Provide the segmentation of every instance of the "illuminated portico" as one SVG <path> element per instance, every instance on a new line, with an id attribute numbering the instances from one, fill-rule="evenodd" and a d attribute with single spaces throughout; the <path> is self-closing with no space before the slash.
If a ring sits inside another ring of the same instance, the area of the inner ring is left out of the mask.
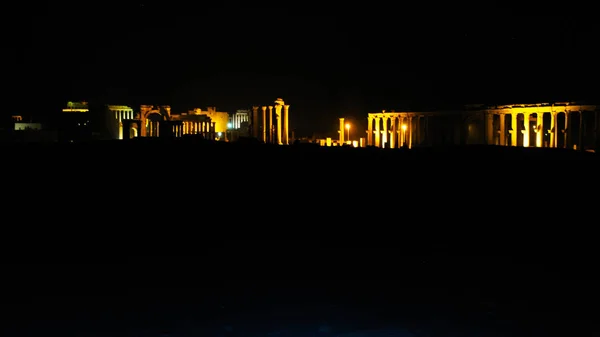
<path id="1" fill-rule="evenodd" d="M 246 125 L 250 123 L 250 111 L 248 110 L 237 110 L 237 111 L 229 116 L 229 121 L 227 122 L 231 125 L 231 129 L 233 129 L 238 130 L 242 128 Z"/>
<path id="2" fill-rule="evenodd" d="M 132 138 L 138 136 L 139 132 L 137 123 L 123 123 L 126 121 L 132 121 L 136 119 L 134 111 L 131 107 L 122 105 L 107 105 L 108 115 L 110 126 L 109 124 L 109 129 L 115 133 L 111 135 L 114 138 L 122 140 Z"/>
<path id="3" fill-rule="evenodd" d="M 450 111 L 404 112 L 385 111 L 368 114 L 367 145 L 387 148 L 412 147 L 416 145 L 457 144 L 482 144 L 506 146 L 540 147 L 594 149 L 599 147 L 600 117 L 596 105 L 582 104 L 570 102 L 559 102 L 555 103 L 517 104 L 493 106 L 477 105 L 466 106 L 463 110 Z"/>
<path id="4" fill-rule="evenodd" d="M 190 110 L 186 113 L 176 114 L 171 114 L 171 120 L 181 122 L 182 129 L 180 133 L 181 135 L 200 136 L 204 139 L 214 140 L 217 134 L 215 130 L 215 122 L 206 114 L 201 109 L 198 108 Z"/>
<path id="5" fill-rule="evenodd" d="M 585 146 L 587 138 L 596 138 L 597 128 L 597 113 L 595 105 L 587 105 L 568 102 L 525 104 L 497 106 L 486 109 L 485 113 L 487 122 L 486 129 L 486 144 L 506 146 L 541 147 L 562 148 L 573 148 Z"/>
<path id="6" fill-rule="evenodd" d="M 423 140 L 423 127 L 428 125 L 426 124 L 422 125 L 422 120 L 427 120 L 432 113 L 414 112 L 387 112 L 384 110 L 380 113 L 370 113 L 368 116 L 367 139 L 367 145 L 386 148 L 395 148 L 406 147 L 410 148 L 415 144 L 420 144 Z"/>

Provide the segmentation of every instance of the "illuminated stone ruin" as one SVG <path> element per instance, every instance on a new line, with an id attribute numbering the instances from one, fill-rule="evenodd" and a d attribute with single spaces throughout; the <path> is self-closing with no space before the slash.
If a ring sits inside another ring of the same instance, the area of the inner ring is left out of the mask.
<path id="1" fill-rule="evenodd" d="M 216 107 L 207 107 L 207 109 L 203 110 L 199 108 L 194 109 L 189 111 L 187 115 L 203 115 L 207 116 L 214 125 L 212 126 L 214 130 L 212 132 L 224 134 L 227 132 L 229 120 L 229 114 L 226 112 L 219 112 Z"/>
<path id="2" fill-rule="evenodd" d="M 344 132 L 345 124 L 345 118 L 339 118 L 339 131 L 338 129 L 339 137 L 339 144 L 341 145 L 345 143 L 345 130 Z"/>
<path id="3" fill-rule="evenodd" d="M 597 148 L 599 140 L 600 120 L 599 112 L 595 106 L 568 102 L 559 103 L 519 104 L 496 106 L 472 105 L 460 111 L 404 112 L 382 112 L 368 114 L 367 144 L 374 147 L 398 148 L 404 145 L 410 148 L 415 145 L 461 144 L 482 144 L 510 146 L 564 148 Z"/>
<path id="4" fill-rule="evenodd" d="M 140 111 L 139 118 L 141 126 L 141 137 L 159 137 L 160 135 L 161 124 L 164 126 L 168 124 L 163 122 L 171 121 L 171 107 L 167 105 L 158 106 L 150 105 L 140 105 Z M 173 125 L 176 130 L 172 130 L 173 135 L 178 136 L 182 135 L 182 127 L 179 125 Z M 165 130 L 165 132 L 171 134 L 170 130 Z"/>
<path id="5" fill-rule="evenodd" d="M 171 116 L 172 120 L 182 122 L 182 135 L 191 135 L 200 136 L 204 139 L 208 139 L 213 140 L 219 137 L 216 131 L 216 124 L 206 112 L 198 108 L 177 115 L 173 114 Z M 213 116 L 217 116 L 215 108 L 214 112 Z M 222 113 L 226 115 L 226 113 Z"/>
<path id="6" fill-rule="evenodd" d="M 231 129 L 235 130 L 239 130 L 243 128 L 247 128 L 250 122 L 250 114 L 251 114 L 249 110 L 238 110 L 230 116 L 229 117 L 229 124 Z"/>
<path id="7" fill-rule="evenodd" d="M 141 105 L 139 113 L 135 113 L 131 107 L 118 105 L 107 105 L 107 121 L 109 132 L 109 138 L 116 139 L 129 139 L 137 137 L 182 137 L 185 135 L 198 135 L 204 138 L 214 140 L 217 136 L 216 128 L 219 123 L 224 133 L 226 129 L 227 123 L 227 113 L 217 112 L 215 108 L 209 108 L 206 112 L 199 109 L 193 109 L 188 112 L 179 114 L 172 114 L 170 106 L 166 105 L 159 106 L 151 105 Z M 212 117 L 216 118 L 216 122 Z"/>
<path id="8" fill-rule="evenodd" d="M 262 118 L 263 134 L 262 138 L 263 142 L 282 145 L 289 145 L 289 109 L 290 105 L 286 105 L 284 101 L 280 98 L 274 101 L 274 106 L 261 106 L 262 114 Z M 275 117 L 275 124 L 272 122 Z"/>
<path id="9" fill-rule="evenodd" d="M 114 139 L 127 139 L 137 137 L 139 136 L 139 123 L 131 122 L 138 119 L 131 107 L 119 105 L 107 105 L 108 115 L 107 125 L 110 133 L 110 137 Z"/>

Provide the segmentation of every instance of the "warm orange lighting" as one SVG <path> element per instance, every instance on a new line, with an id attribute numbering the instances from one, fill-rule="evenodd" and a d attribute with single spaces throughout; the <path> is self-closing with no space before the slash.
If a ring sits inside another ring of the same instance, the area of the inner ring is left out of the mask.
<path id="1" fill-rule="evenodd" d="M 406 131 L 407 127 L 406 123 L 405 125 L 404 123 L 401 127 L 403 131 Z"/>
<path id="2" fill-rule="evenodd" d="M 348 140 L 346 141 L 350 142 L 350 125 L 348 122 L 345 126 L 348 132 Z"/>

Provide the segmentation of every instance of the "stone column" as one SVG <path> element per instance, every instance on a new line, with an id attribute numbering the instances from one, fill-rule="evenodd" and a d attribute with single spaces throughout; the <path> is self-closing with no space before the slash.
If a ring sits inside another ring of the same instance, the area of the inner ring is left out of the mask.
<path id="1" fill-rule="evenodd" d="M 499 126 L 499 145 L 504 146 L 506 146 L 506 132 L 505 119 L 506 115 L 502 114 L 499 114 L 500 121 Z"/>
<path id="2" fill-rule="evenodd" d="M 518 130 L 517 117 L 517 113 L 511 112 L 511 146 L 517 146 L 518 142 Z"/>
<path id="3" fill-rule="evenodd" d="M 543 141 L 544 137 L 543 115 L 543 112 L 537 112 L 536 115 L 536 132 L 537 130 L 536 137 L 536 147 L 544 147 Z"/>
<path id="4" fill-rule="evenodd" d="M 551 113 L 550 136 L 549 147 L 553 148 L 556 147 L 556 135 L 557 123 L 556 119 L 557 117 L 557 113 L 553 111 Z"/>
<path id="5" fill-rule="evenodd" d="M 267 141 L 267 130 L 266 111 L 267 107 L 266 106 L 262 106 L 261 108 L 262 112 L 262 138 L 264 143 L 268 142 Z"/>
<path id="6" fill-rule="evenodd" d="M 524 128 L 522 132 L 523 134 L 523 147 L 529 147 L 530 145 L 530 123 L 529 119 L 530 117 L 530 113 L 523 113 L 524 119 Z"/>
<path id="7" fill-rule="evenodd" d="M 382 143 L 382 147 L 387 147 L 389 146 L 388 141 L 388 118 L 389 117 L 385 116 L 383 118 L 383 134 Z"/>
<path id="8" fill-rule="evenodd" d="M 409 149 L 412 148 L 413 129 L 413 116 L 409 116 L 408 119 L 408 123 L 407 130 L 409 134 L 408 135 L 408 147 Z"/>
<path id="9" fill-rule="evenodd" d="M 571 111 L 565 111 L 565 129 L 564 134 L 565 132 L 564 143 L 564 147 L 567 148 L 572 149 L 572 116 L 570 115 Z"/>
<path id="10" fill-rule="evenodd" d="M 377 147 L 381 147 L 381 138 L 380 127 L 380 123 L 381 117 L 375 117 L 375 146 Z"/>
<path id="11" fill-rule="evenodd" d="M 393 116 L 392 118 L 391 116 L 391 127 L 392 129 L 390 135 L 391 136 L 390 141 L 390 148 L 397 148 L 397 116 Z"/>
<path id="12" fill-rule="evenodd" d="M 272 114 L 273 106 L 268 106 L 269 114 L 269 130 L 268 141 L 269 143 L 273 143 L 273 127 Z"/>
<path id="13" fill-rule="evenodd" d="M 284 116 L 284 131 L 283 129 L 284 134 L 284 138 L 283 140 L 285 145 L 289 145 L 289 109 L 290 105 L 285 105 L 283 106 Z"/>
<path id="14" fill-rule="evenodd" d="M 278 105 L 275 105 L 275 111 L 277 122 L 277 143 L 278 145 L 282 145 L 282 113 L 281 115 L 282 110 L 282 106 L 280 104 L 276 104 Z"/>
<path id="15" fill-rule="evenodd" d="M 367 135 L 367 144 L 368 146 L 372 146 L 373 144 L 373 117 L 369 116 L 368 118 Z"/>
<path id="16" fill-rule="evenodd" d="M 399 148 L 403 147 L 405 142 L 405 134 L 402 127 L 406 123 L 405 118 L 404 116 L 400 116 L 398 119 L 398 123 L 399 127 L 397 131 L 397 136 L 398 140 Z"/>
<path id="17" fill-rule="evenodd" d="M 339 118 L 339 141 L 340 145 L 344 144 L 344 133 L 345 135 L 344 128 L 345 124 L 344 122 L 345 118 Z"/>

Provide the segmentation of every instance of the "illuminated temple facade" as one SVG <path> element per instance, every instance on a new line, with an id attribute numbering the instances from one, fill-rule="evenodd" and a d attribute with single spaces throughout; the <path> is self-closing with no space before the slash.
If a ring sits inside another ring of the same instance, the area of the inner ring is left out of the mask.
<path id="1" fill-rule="evenodd" d="M 596 149 L 599 144 L 600 116 L 596 106 L 569 102 L 559 102 L 557 103 L 520 104 L 488 106 L 482 105 L 470 105 L 459 111 L 404 112 L 388 111 L 368 114 L 367 145 L 386 148 L 412 147 L 422 145 L 442 145 L 481 144 L 511 146 Z"/>
<path id="2" fill-rule="evenodd" d="M 157 106 L 155 105 L 141 105 L 138 113 L 134 112 L 133 108 L 127 106 L 113 105 L 107 105 L 106 114 L 109 133 L 109 138 L 116 139 L 129 139 L 137 137 L 181 137 L 185 135 L 197 135 L 207 139 L 217 139 L 219 135 L 227 130 L 228 113 L 224 112 L 219 112 L 213 107 L 209 107 L 206 111 L 198 108 L 179 114 L 172 114 L 170 106 L 166 105 Z"/>

